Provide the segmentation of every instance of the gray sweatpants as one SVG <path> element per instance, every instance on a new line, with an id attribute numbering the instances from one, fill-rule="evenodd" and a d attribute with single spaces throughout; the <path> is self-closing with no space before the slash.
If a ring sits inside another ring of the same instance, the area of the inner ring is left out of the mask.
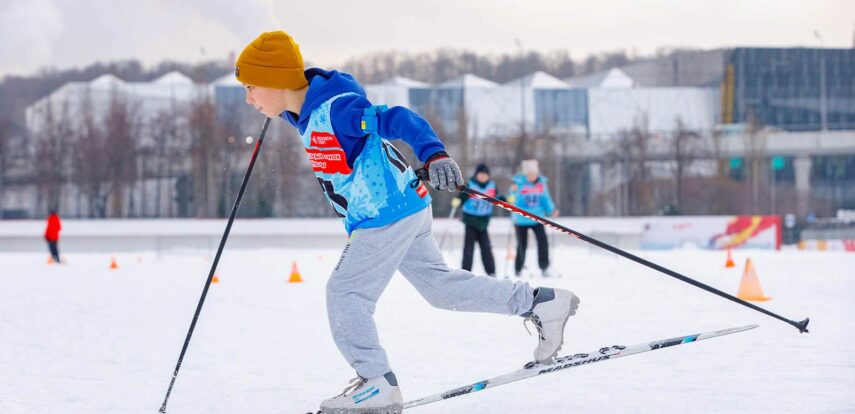
<path id="1" fill-rule="evenodd" d="M 354 230 L 326 286 L 328 316 L 333 338 L 339 350 L 360 377 L 371 378 L 381 376 L 391 370 L 386 353 L 381 346 L 373 317 L 376 303 L 397 269 L 432 306 L 443 309 L 473 312 L 485 312 L 509 315 L 519 315 L 530 310 L 533 300 L 533 290 L 527 283 L 501 280 L 458 269 L 449 269 L 431 234 L 432 213 L 430 207 L 384 227 Z"/>

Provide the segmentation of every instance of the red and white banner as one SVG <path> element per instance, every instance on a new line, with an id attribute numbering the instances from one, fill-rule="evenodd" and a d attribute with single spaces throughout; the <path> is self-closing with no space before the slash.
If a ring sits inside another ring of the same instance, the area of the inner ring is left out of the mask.
<path id="1" fill-rule="evenodd" d="M 693 245 L 699 248 L 711 249 L 746 248 L 771 249 L 780 249 L 781 241 L 781 216 L 730 216 L 696 217 L 686 217 L 660 217 L 650 218 L 644 225 L 642 234 L 641 247 L 647 249 L 665 249 Z"/>

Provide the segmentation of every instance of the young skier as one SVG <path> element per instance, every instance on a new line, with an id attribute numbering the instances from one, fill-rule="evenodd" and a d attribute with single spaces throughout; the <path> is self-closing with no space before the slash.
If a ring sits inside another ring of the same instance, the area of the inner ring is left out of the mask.
<path id="1" fill-rule="evenodd" d="M 452 205 L 456 207 L 462 205 L 462 220 L 465 225 L 464 245 L 463 250 L 462 269 L 469 271 L 472 267 L 475 243 L 478 243 L 484 269 L 488 276 L 495 277 L 495 264 L 487 228 L 493 212 L 493 205 L 488 202 L 462 192 L 458 196 L 452 199 Z M 491 179 L 489 169 L 485 164 L 481 163 L 476 167 L 475 172 L 468 182 L 469 187 L 504 201 L 504 196 L 497 196 L 497 186 Z"/>
<path id="2" fill-rule="evenodd" d="M 431 305 L 443 309 L 523 316 L 536 325 L 540 340 L 534 354 L 536 361 L 549 362 L 561 347 L 567 318 L 575 313 L 579 299 L 569 291 L 546 288 L 532 289 L 528 284 L 475 275 L 467 271 L 448 268 L 431 235 L 431 197 L 403 156 L 385 138 L 400 138 L 410 145 L 429 173 L 430 184 L 439 191 L 455 191 L 463 182 L 459 167 L 446 153 L 442 143 L 425 120 L 406 108 L 374 106 L 366 98 L 364 90 L 349 74 L 315 68 L 305 70 L 299 47 L 287 33 L 278 31 L 263 33 L 242 51 L 235 64 L 235 77 L 245 86 L 246 101 L 268 117 L 281 117 L 298 129 L 315 175 L 336 214 L 341 218 L 350 237 L 327 283 L 326 298 L 329 323 L 335 344 L 358 375 L 342 393 L 320 403 L 324 414 L 383 413 L 400 413 L 403 401 L 398 383 L 379 340 L 373 317 L 376 303 L 395 271 L 399 270 Z"/>
<path id="3" fill-rule="evenodd" d="M 515 176 L 509 191 L 511 203 L 528 212 L 541 216 L 550 215 L 555 218 L 558 213 L 547 186 L 548 179 L 540 174 L 537 160 L 526 160 L 521 163 L 522 173 Z M 516 232 L 517 244 L 515 263 L 515 273 L 518 278 L 525 262 L 529 228 L 533 231 L 537 240 L 538 252 L 538 264 L 543 277 L 552 276 L 549 267 L 549 258 L 548 243 L 543 224 L 538 223 L 519 214 L 512 214 Z"/>

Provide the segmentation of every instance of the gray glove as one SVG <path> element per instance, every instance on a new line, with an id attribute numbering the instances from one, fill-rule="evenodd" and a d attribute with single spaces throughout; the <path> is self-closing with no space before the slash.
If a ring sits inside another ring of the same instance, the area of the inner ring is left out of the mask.
<path id="1" fill-rule="evenodd" d="M 429 180 L 432 187 L 440 191 L 448 191 L 450 192 L 457 191 L 459 186 L 464 184 L 462 173 L 457 163 L 446 155 L 442 154 L 436 154 L 427 162 Z"/>

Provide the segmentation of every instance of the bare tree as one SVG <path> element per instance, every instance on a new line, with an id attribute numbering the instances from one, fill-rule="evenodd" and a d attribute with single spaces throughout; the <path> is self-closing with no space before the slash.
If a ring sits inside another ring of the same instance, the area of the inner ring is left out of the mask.
<path id="1" fill-rule="evenodd" d="M 611 150 L 607 154 L 606 165 L 612 169 L 617 168 L 614 172 L 619 183 L 612 192 L 616 199 L 617 214 L 624 215 L 648 214 L 653 213 L 651 184 L 648 180 L 648 146 L 652 136 L 648 128 L 647 115 L 643 114 L 636 121 L 635 125 L 629 130 L 621 131 L 613 142 Z"/>
<path id="2" fill-rule="evenodd" d="M 44 106 L 44 112 L 41 116 L 40 123 L 41 127 L 34 138 L 35 160 L 34 165 L 36 182 L 38 187 L 38 207 L 42 212 L 59 207 L 62 185 L 68 171 L 67 160 L 70 153 L 70 143 L 72 134 L 70 126 L 69 105 L 68 101 L 57 102 L 59 109 L 58 114 L 53 101 Z"/>
<path id="3" fill-rule="evenodd" d="M 746 150 L 746 156 L 745 163 L 748 170 L 748 176 L 750 180 L 751 206 L 749 214 L 758 214 L 762 209 L 760 204 L 760 200 L 765 199 L 762 194 L 768 191 L 768 178 L 765 172 L 766 164 L 766 134 L 758 119 L 750 112 L 748 118 L 746 134 L 744 136 L 744 142 Z"/>
<path id="4" fill-rule="evenodd" d="M 11 142 L 12 140 L 11 135 L 12 127 L 11 122 L 7 116 L 0 114 L 0 219 L 4 218 L 5 205 L 4 200 L 6 176 L 10 162 Z"/>
<path id="5" fill-rule="evenodd" d="M 674 207 L 678 213 L 684 209 L 684 179 L 686 175 L 686 170 L 690 168 L 697 155 L 700 135 L 696 132 L 687 129 L 681 118 L 676 119 L 676 127 L 672 139 L 672 154 L 675 164 L 675 175 L 674 179 L 675 191 Z"/>
<path id="6" fill-rule="evenodd" d="M 111 217 L 126 217 L 134 212 L 134 200 L 131 188 L 138 176 L 136 159 L 139 136 L 139 120 L 136 114 L 137 105 L 117 90 L 113 90 L 104 121 L 104 151 L 106 156 L 107 178 L 111 200 Z M 128 212 L 124 208 L 126 203 L 123 197 L 127 194 L 128 200 Z"/>
<path id="7" fill-rule="evenodd" d="M 178 107 L 174 99 L 173 99 L 169 108 L 162 109 L 149 119 L 149 132 L 154 144 L 153 153 L 153 174 L 156 181 L 154 217 L 168 216 L 173 218 L 172 199 L 168 200 L 168 207 L 166 213 L 160 212 L 163 204 L 164 182 L 168 183 L 177 171 L 176 167 L 181 165 L 183 141 L 182 115 L 184 111 Z"/>
<path id="8" fill-rule="evenodd" d="M 190 143 L 189 148 L 189 156 L 191 160 L 192 176 L 193 198 L 195 205 L 195 217 L 215 217 L 217 210 L 216 204 L 217 200 L 215 176 L 214 169 L 222 162 L 219 158 L 222 153 L 221 146 L 228 142 L 223 135 L 218 120 L 216 108 L 212 99 L 209 95 L 203 94 L 190 104 L 189 111 L 188 127 Z"/>

